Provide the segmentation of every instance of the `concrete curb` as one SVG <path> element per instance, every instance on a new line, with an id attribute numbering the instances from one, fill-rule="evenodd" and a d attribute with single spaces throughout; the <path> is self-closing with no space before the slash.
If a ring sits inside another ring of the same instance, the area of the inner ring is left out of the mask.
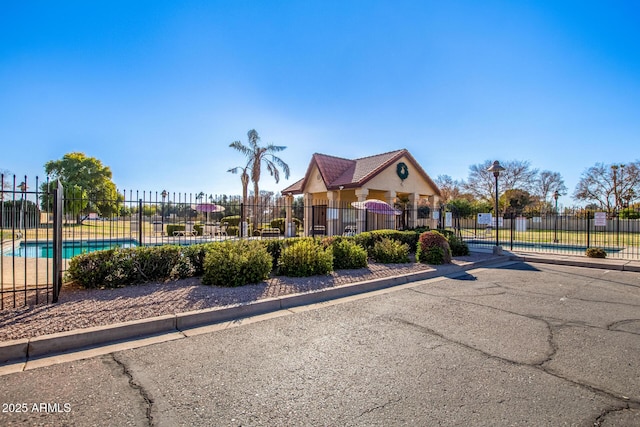
<path id="1" fill-rule="evenodd" d="M 600 262 L 591 260 L 569 259 L 559 259 L 518 254 L 505 254 L 506 256 L 471 263 L 457 267 L 450 272 L 434 270 L 365 281 L 329 288 L 315 292 L 289 295 L 277 298 L 266 299 L 236 306 L 206 309 L 89 328 L 63 332 L 27 339 L 0 342 L 0 365 L 28 362 L 28 360 L 111 344 L 161 334 L 180 332 L 195 328 L 259 315 L 346 297 L 433 278 L 455 276 L 465 271 L 512 261 L 533 262 L 620 270 L 624 270 L 628 263 L 622 262 Z M 627 271 L 640 271 L 640 262 L 627 266 Z"/>
<path id="2" fill-rule="evenodd" d="M 604 259 L 581 257 L 559 256 L 552 257 L 538 254 L 526 254 L 520 253 L 518 254 L 509 254 L 510 259 L 525 262 L 550 264 L 570 266 L 590 268 L 595 268 L 611 270 L 636 272 L 640 272 L 640 263 L 633 261 L 614 259 L 609 260 Z"/>

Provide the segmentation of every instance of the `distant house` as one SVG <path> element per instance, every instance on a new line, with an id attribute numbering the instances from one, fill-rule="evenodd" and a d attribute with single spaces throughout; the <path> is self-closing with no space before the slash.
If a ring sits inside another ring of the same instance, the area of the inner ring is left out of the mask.
<path id="1" fill-rule="evenodd" d="M 441 193 L 437 186 L 411 154 L 405 149 L 356 159 L 349 159 L 317 153 L 313 155 L 304 177 L 281 192 L 286 196 L 303 195 L 305 209 L 304 214 L 305 234 L 313 234 L 314 230 L 329 235 L 343 234 L 346 230 L 359 232 L 368 230 L 386 228 L 410 228 L 422 225 L 435 226 L 433 219 L 429 214 L 437 208 Z M 375 214 L 353 208 L 351 202 L 378 199 L 400 208 L 401 215 L 387 215 Z M 291 211 L 287 209 L 287 222 L 291 222 Z"/>

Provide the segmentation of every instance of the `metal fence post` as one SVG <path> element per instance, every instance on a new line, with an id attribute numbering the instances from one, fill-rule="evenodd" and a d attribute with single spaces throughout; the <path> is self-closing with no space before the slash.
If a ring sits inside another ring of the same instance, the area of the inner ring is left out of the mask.
<path id="1" fill-rule="evenodd" d="M 143 229 L 142 231 L 143 225 L 143 200 L 139 198 L 138 205 L 138 244 L 141 245 L 144 243 L 142 241 L 143 237 Z"/>
<path id="2" fill-rule="evenodd" d="M 244 222 L 245 224 L 244 217 L 244 203 L 241 203 L 240 206 L 240 215 L 239 230 L 239 234 L 240 238 L 246 237 L 244 235 Z"/>
<path id="3" fill-rule="evenodd" d="M 586 214 L 587 220 L 587 242 L 586 247 L 587 245 L 587 250 L 590 246 L 590 224 L 591 214 L 588 210 Z"/>
<path id="4" fill-rule="evenodd" d="M 53 193 L 53 276 L 53 303 L 57 303 L 62 285 L 62 273 L 63 269 L 62 258 L 62 237 L 63 209 L 63 186 L 59 179 L 57 182 L 57 187 Z"/>

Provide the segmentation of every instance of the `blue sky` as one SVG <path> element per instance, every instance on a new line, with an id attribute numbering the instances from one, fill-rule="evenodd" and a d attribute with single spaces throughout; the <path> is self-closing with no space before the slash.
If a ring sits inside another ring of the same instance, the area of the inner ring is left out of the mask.
<path id="1" fill-rule="evenodd" d="M 246 141 L 246 132 L 255 127 L 264 141 L 289 147 L 280 155 L 291 167 L 292 177 L 277 184 L 267 174 L 261 178 L 261 189 L 278 191 L 303 176 L 313 152 L 355 158 L 407 147 L 433 179 L 442 174 L 465 180 L 470 165 L 489 160 L 529 160 L 534 168 L 560 172 L 571 194 L 583 171 L 597 162 L 622 163 L 640 159 L 640 3 L 633 1 L 330 1 L 58 1 L 3 2 L 0 14 L 0 168 L 19 175 L 44 176 L 44 163 L 76 150 L 98 158 L 111 169 L 118 189 L 241 194 L 240 179 L 225 170 L 243 164 L 243 158 L 227 146 L 234 140 Z"/>

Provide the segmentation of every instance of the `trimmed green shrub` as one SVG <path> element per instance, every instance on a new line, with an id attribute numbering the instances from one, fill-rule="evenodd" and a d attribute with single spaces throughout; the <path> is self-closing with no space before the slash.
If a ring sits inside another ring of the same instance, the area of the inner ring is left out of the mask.
<path id="1" fill-rule="evenodd" d="M 148 246 L 136 247 L 132 254 L 132 264 L 134 271 L 134 280 L 139 283 L 158 280 L 165 280 L 170 277 L 170 273 L 181 257 L 181 247 L 174 245 L 164 245 L 152 247 Z"/>
<path id="2" fill-rule="evenodd" d="M 240 215 L 232 215 L 230 216 L 226 216 L 221 219 L 220 222 L 221 223 L 227 222 L 228 223 L 230 227 L 238 227 L 241 219 Z"/>
<path id="3" fill-rule="evenodd" d="M 409 229 L 411 231 L 415 232 L 418 236 L 423 233 L 431 230 L 429 226 L 420 226 L 418 227 L 417 227 Z"/>
<path id="4" fill-rule="evenodd" d="M 439 265 L 445 263 L 445 251 L 442 247 L 438 246 L 427 247 L 423 252 L 421 249 L 419 260 L 428 264 Z"/>
<path id="5" fill-rule="evenodd" d="M 70 260 L 66 274 L 66 280 L 75 282 L 86 288 L 112 288 L 125 286 L 134 282 L 131 277 L 132 273 L 131 258 L 130 253 L 133 249 L 112 249 L 103 251 L 97 251 L 76 256 Z"/>
<path id="6" fill-rule="evenodd" d="M 363 232 L 354 236 L 355 242 L 364 248 L 369 252 L 374 247 L 375 243 L 380 241 L 385 238 L 395 240 L 408 245 L 410 252 L 415 252 L 419 235 L 419 234 L 413 231 L 382 230 L 373 230 L 375 231 Z"/>
<path id="7" fill-rule="evenodd" d="M 167 224 L 166 227 L 166 231 L 168 236 L 173 236 L 174 232 L 182 232 L 186 230 L 186 226 L 183 224 Z"/>
<path id="8" fill-rule="evenodd" d="M 603 248 L 595 247 L 591 247 L 586 249 L 586 255 L 587 257 L 596 258 L 606 258 L 607 255 L 605 250 Z"/>
<path id="9" fill-rule="evenodd" d="M 444 235 L 436 231 L 429 231 L 421 234 L 419 240 L 416 252 L 416 261 L 435 265 L 451 262 L 451 250 L 448 242 Z"/>
<path id="10" fill-rule="evenodd" d="M 269 225 L 270 227 L 275 228 L 279 228 L 282 235 L 285 235 L 286 231 L 285 229 L 286 227 L 286 218 L 279 217 L 281 218 L 278 218 L 272 219 Z M 293 218 L 293 221 L 297 230 L 301 228 L 302 226 L 302 221 L 297 218 Z"/>
<path id="11" fill-rule="evenodd" d="M 325 249 L 314 239 L 306 238 L 300 239 L 289 246 L 284 247 L 281 252 L 278 264 L 280 274 L 292 277 L 303 277 L 330 273 L 333 268 L 333 255 L 332 251 Z"/>
<path id="12" fill-rule="evenodd" d="M 236 287 L 251 283 L 257 283 L 268 278 L 272 267 L 272 259 L 264 246 L 258 241 L 244 241 L 232 241 L 217 242 L 207 246 L 204 261 L 204 274 L 202 278 L 202 283 L 208 285 L 230 287 Z"/>
<path id="13" fill-rule="evenodd" d="M 463 239 L 459 237 L 454 234 L 452 234 L 447 237 L 447 240 L 451 249 L 452 256 L 464 256 L 469 255 L 470 252 L 467 243 Z"/>
<path id="14" fill-rule="evenodd" d="M 206 244 L 197 244 L 181 247 L 183 257 L 188 258 L 189 262 L 193 267 L 194 271 L 192 276 L 201 276 L 204 272 L 204 260 L 207 246 L 211 245 L 211 243 Z"/>
<path id="15" fill-rule="evenodd" d="M 333 265 L 334 269 L 350 269 L 365 268 L 367 265 L 367 251 L 363 248 L 352 241 L 345 239 L 340 239 L 332 242 L 330 245 L 333 255 Z"/>
<path id="16" fill-rule="evenodd" d="M 410 261 L 408 256 L 409 252 L 409 247 L 406 243 L 402 243 L 399 241 L 387 238 L 383 238 L 382 240 L 376 242 L 370 252 L 371 257 L 376 261 L 382 263 L 407 263 Z"/>
<path id="17" fill-rule="evenodd" d="M 165 245 L 166 246 L 148 247 L 122 248 L 101 251 L 97 251 L 76 256 L 71 259 L 67 271 L 67 279 L 75 282 L 86 288 L 114 288 L 151 281 L 164 280 L 174 277 L 187 277 L 183 274 L 188 274 L 191 261 L 181 261 L 182 255 L 182 250 L 179 246 Z"/>

